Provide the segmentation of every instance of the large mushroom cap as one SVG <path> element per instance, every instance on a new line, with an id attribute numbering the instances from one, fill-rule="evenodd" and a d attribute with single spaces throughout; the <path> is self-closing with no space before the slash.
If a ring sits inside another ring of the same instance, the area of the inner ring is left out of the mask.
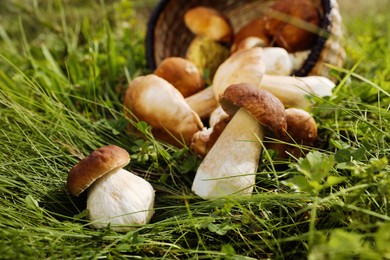
<path id="1" fill-rule="evenodd" d="M 269 14 L 269 19 L 267 19 L 266 28 L 267 33 L 273 36 L 278 46 L 284 48 L 290 52 L 302 51 L 311 47 L 316 36 L 312 27 L 318 27 L 320 22 L 319 6 L 314 1 L 304 0 L 297 0 L 293 1 L 289 0 L 278 0 L 270 7 L 276 14 Z M 311 24 L 311 27 L 307 25 Z"/>
<path id="2" fill-rule="evenodd" d="M 130 157 L 128 152 L 124 149 L 115 145 L 108 145 L 103 147 L 99 148 L 86 157 L 73 167 L 70 171 L 67 178 L 67 184 L 68 190 L 72 195 L 77 196 L 79 195 L 93 183 L 98 179 L 104 175 L 112 171 L 125 166 L 130 162 Z"/>
<path id="3" fill-rule="evenodd" d="M 243 108 L 247 111 L 261 124 L 272 132 L 275 136 L 284 136 L 287 126 L 285 109 L 281 101 L 269 92 L 265 90 L 256 88 L 254 85 L 246 83 L 232 84 L 226 89 L 221 97 L 220 102 L 221 106 L 228 114 L 232 115 L 236 113 L 239 108 Z"/>
<path id="4" fill-rule="evenodd" d="M 190 144 L 193 134 L 203 128 L 203 124 L 200 118 L 190 107 L 186 102 L 182 94 L 167 81 L 151 73 L 150 75 L 137 77 L 130 84 L 126 93 L 124 103 L 126 116 L 129 118 L 135 118 L 141 121 L 145 121 L 152 127 L 152 131 L 156 138 L 170 143 L 175 145 Z"/>
<path id="5" fill-rule="evenodd" d="M 220 65 L 217 70 L 213 79 L 212 85 L 216 99 L 218 100 L 228 86 L 244 82 L 252 84 L 259 87 L 261 83 L 266 70 L 265 65 L 263 54 L 263 48 L 259 47 L 255 47 L 253 48 L 244 50 L 237 52 L 233 54 Z"/>
<path id="6" fill-rule="evenodd" d="M 201 73 L 195 64 L 189 60 L 179 57 L 168 57 L 162 61 L 154 72 L 154 74 L 166 80 L 170 83 L 177 89 L 181 92 L 184 97 L 187 97 L 198 92 L 204 88 L 204 82 Z"/>
<path id="7" fill-rule="evenodd" d="M 225 15 L 218 11 L 209 7 L 199 6 L 190 9 L 186 12 L 184 16 L 184 20 L 186 25 L 195 35 L 200 36 L 206 37 L 212 40 L 217 41 L 230 42 L 233 36 L 233 28 L 229 20 Z"/>

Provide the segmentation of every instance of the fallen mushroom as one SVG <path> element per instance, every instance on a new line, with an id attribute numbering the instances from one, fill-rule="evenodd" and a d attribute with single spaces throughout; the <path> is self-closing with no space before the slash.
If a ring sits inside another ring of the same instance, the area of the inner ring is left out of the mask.
<path id="1" fill-rule="evenodd" d="M 151 74 L 144 76 L 139 76 L 132 81 L 127 89 L 124 101 L 125 114 L 127 118 L 135 120 L 146 121 L 152 128 L 152 132 L 157 139 L 164 141 L 177 146 L 189 145 L 193 134 L 203 128 L 203 123 L 199 117 L 186 102 L 182 94 L 167 81 L 155 75 Z"/>
<path id="2" fill-rule="evenodd" d="M 267 91 L 256 88 L 254 85 L 246 83 L 230 85 L 221 96 L 220 103 L 227 113 L 234 115 L 200 165 L 197 171 L 193 182 L 192 189 L 196 194 L 204 199 L 215 199 L 233 195 L 250 196 L 252 192 L 263 140 L 264 136 L 264 127 L 275 133 L 275 136 L 282 136 L 286 129 L 286 116 L 283 104 L 275 97 Z"/>
<path id="3" fill-rule="evenodd" d="M 94 151 L 74 166 L 70 171 L 67 178 L 67 184 L 68 190 L 73 196 L 78 196 L 88 188 L 87 201 L 88 218 L 94 228 L 103 228 L 110 226 L 114 231 L 125 232 L 129 230 L 135 225 L 148 224 L 154 212 L 154 201 L 155 193 L 151 184 L 144 179 L 122 168 L 130 162 L 130 157 L 127 151 L 115 145 L 109 145 L 100 148 Z"/>
<path id="4" fill-rule="evenodd" d="M 268 143 L 266 145 L 267 149 L 271 149 L 277 151 L 277 158 L 286 158 L 290 156 L 293 156 L 297 158 L 305 154 L 305 149 L 314 146 L 315 141 L 317 137 L 317 126 L 315 121 L 311 114 L 304 110 L 296 108 L 286 108 L 287 122 L 287 134 L 282 137 L 280 141 Z"/>
<path id="5" fill-rule="evenodd" d="M 247 82 L 255 85 L 260 88 L 267 90 L 277 97 L 287 107 L 294 107 L 306 109 L 313 103 L 307 98 L 311 96 L 320 97 L 331 96 L 335 83 L 323 76 L 316 76 L 300 77 L 277 75 L 270 75 L 266 74 L 265 61 L 273 59 L 265 56 L 261 47 L 257 47 L 245 50 L 232 54 L 225 62 L 220 65 L 214 77 L 212 86 L 217 100 L 219 99 L 219 93 L 223 93 L 224 89 L 229 85 L 240 82 Z"/>
<path id="6" fill-rule="evenodd" d="M 205 119 L 209 117 L 212 112 L 218 107 L 218 102 L 215 98 L 215 96 L 212 87 L 208 87 L 186 98 L 185 99 L 186 103 L 198 114 L 201 119 Z"/>
<path id="7" fill-rule="evenodd" d="M 158 76 L 166 80 L 170 83 L 177 89 L 178 89 L 183 96 L 186 97 L 190 96 L 204 89 L 205 84 L 202 75 L 195 64 L 188 60 L 180 57 L 168 57 L 161 62 L 153 73 Z"/>

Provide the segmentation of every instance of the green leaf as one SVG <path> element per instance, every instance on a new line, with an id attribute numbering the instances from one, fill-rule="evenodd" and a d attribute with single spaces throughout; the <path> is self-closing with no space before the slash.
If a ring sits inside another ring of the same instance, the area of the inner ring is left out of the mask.
<path id="1" fill-rule="evenodd" d="M 301 175 L 297 175 L 290 179 L 285 182 L 288 186 L 298 191 L 305 192 L 312 192 L 313 188 L 305 177 Z"/>
<path id="2" fill-rule="evenodd" d="M 346 179 L 345 177 L 333 176 L 328 176 L 326 180 L 325 185 L 327 187 L 331 187 L 335 185 L 339 184 L 345 181 Z"/>
<path id="3" fill-rule="evenodd" d="M 227 255 L 231 256 L 236 254 L 235 250 L 233 246 L 229 244 L 224 244 L 223 246 L 222 244 L 221 252 Z"/>
<path id="4" fill-rule="evenodd" d="M 301 158 L 298 162 L 297 166 L 297 170 L 303 174 L 307 177 L 309 181 L 316 181 L 320 182 L 327 176 L 328 176 L 334 164 L 334 159 L 332 156 L 328 156 L 324 154 L 317 151 L 315 151 L 307 154 L 306 158 Z"/>
<path id="5" fill-rule="evenodd" d="M 26 204 L 27 208 L 31 209 L 36 211 L 41 210 L 41 209 L 37 200 L 32 197 L 34 196 L 28 195 L 27 195 L 24 200 Z"/>
<path id="6" fill-rule="evenodd" d="M 376 249 L 383 254 L 390 256 L 390 246 L 389 248 L 390 242 L 390 223 L 388 223 L 381 225 L 381 226 L 375 234 L 375 239 Z"/>
<path id="7" fill-rule="evenodd" d="M 353 159 L 359 161 L 363 159 L 366 153 L 366 148 L 363 146 L 359 148 L 354 151 L 352 155 Z"/>
<path id="8" fill-rule="evenodd" d="M 346 162 L 350 162 L 352 157 L 352 153 L 351 153 L 350 149 L 339 149 L 335 154 L 335 160 L 339 163 Z"/>

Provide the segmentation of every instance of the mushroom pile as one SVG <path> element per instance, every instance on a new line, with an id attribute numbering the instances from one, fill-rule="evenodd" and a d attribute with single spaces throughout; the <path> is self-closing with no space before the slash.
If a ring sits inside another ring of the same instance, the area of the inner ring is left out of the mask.
<path id="1" fill-rule="evenodd" d="M 291 76 L 297 68 L 300 68 L 310 51 L 320 19 L 320 7 L 310 0 L 277 0 L 263 14 L 242 27 L 235 34 L 232 24 L 226 15 L 211 7 L 199 6 L 187 10 L 183 18 L 186 25 L 195 36 L 189 46 L 185 57 L 166 57 L 151 74 L 137 77 L 131 81 L 126 92 L 124 103 L 125 114 L 131 123 L 143 120 L 148 123 L 155 138 L 179 147 L 188 147 L 201 157 L 202 161 L 196 173 L 192 188 L 194 193 L 205 199 L 213 199 L 231 195 L 251 196 L 261 153 L 263 147 L 277 151 L 280 157 L 294 156 L 298 157 L 304 155 L 303 147 L 312 147 L 317 136 L 317 125 L 308 111 L 314 99 L 330 96 L 335 85 L 331 80 L 323 76 L 313 76 L 299 77 Z M 281 141 L 269 144 L 262 141 L 267 137 Z M 137 133 L 136 127 L 130 127 L 130 132 Z"/>
<path id="2" fill-rule="evenodd" d="M 269 9 L 234 33 L 233 25 L 224 14 L 212 8 L 200 6 L 187 10 L 183 18 L 186 26 L 195 35 L 184 57 L 166 57 L 152 73 L 134 78 L 128 86 L 124 100 L 124 113 L 129 121 L 129 132 L 138 134 L 134 122 L 145 121 L 151 128 L 151 132 L 156 139 L 178 147 L 188 147 L 202 159 L 192 184 L 192 192 L 204 199 L 216 199 L 234 195 L 251 196 L 263 148 L 275 150 L 280 158 L 303 156 L 315 143 L 317 136 L 317 125 L 309 110 L 314 98 L 331 96 L 335 83 L 323 76 L 296 77 L 292 75 L 308 56 L 320 18 L 320 8 L 311 0 L 278 0 L 269 5 Z M 109 226 L 115 231 L 126 232 L 134 226 L 149 223 L 154 213 L 154 190 L 150 182 L 123 168 L 131 161 L 127 151 L 115 145 L 108 145 L 95 150 L 72 168 L 68 174 L 67 185 L 70 195 L 78 196 L 87 190 L 87 205 L 88 217 L 93 227 L 102 228 Z M 274 139 L 278 142 L 264 142 L 265 138 Z"/>

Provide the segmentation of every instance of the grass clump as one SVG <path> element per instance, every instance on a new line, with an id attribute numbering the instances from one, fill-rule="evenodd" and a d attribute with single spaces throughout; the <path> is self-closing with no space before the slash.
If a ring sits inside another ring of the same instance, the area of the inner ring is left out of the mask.
<path id="1" fill-rule="evenodd" d="M 257 184 L 252 197 L 240 200 L 229 198 L 211 201 L 201 201 L 190 192 L 191 183 L 200 160 L 185 148 L 179 149 L 159 142 L 153 138 L 147 125 L 141 122 L 136 125 L 148 138 L 139 139 L 126 133 L 127 121 L 123 116 L 122 99 L 128 82 L 136 76 L 146 73 L 143 40 L 146 21 L 139 22 L 140 14 L 148 11 L 148 2 L 134 1 L 88 1 L 82 4 L 75 1 L 23 1 L 15 0 L 0 3 L 0 172 L 0 256 L 5 259 L 69 258 L 234 259 L 290 258 L 329 259 L 367 258 L 372 259 L 390 258 L 389 243 L 390 219 L 389 202 L 390 194 L 389 140 L 390 126 L 389 100 L 390 95 L 389 32 L 386 27 L 389 18 L 381 11 L 360 21 L 358 14 L 345 14 L 347 59 L 346 68 L 332 68 L 340 82 L 331 98 L 319 101 L 313 111 L 319 127 L 319 139 L 316 148 L 304 158 L 277 161 L 269 154 L 264 154 L 256 179 Z M 93 150 L 109 143 L 116 144 L 130 151 L 132 159 L 128 169 L 150 181 L 156 189 L 156 211 L 151 223 L 124 234 L 116 233 L 109 229 L 96 230 L 89 227 L 85 210 L 85 196 L 76 198 L 69 195 L 65 188 L 67 174 L 72 166 Z"/>

